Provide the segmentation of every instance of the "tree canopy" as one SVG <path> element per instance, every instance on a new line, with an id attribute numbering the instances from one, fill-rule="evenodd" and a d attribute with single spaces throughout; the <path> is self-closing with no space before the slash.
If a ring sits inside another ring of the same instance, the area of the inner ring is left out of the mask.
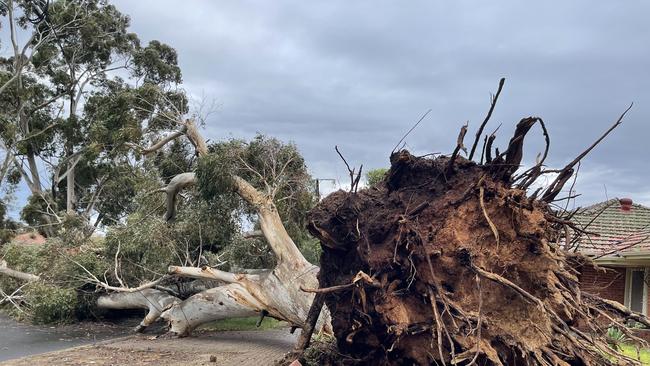
<path id="1" fill-rule="evenodd" d="M 101 0 L 43 2 L 9 1 L 2 3 L 1 12 L 10 28 L 10 37 L 1 41 L 12 45 L 13 55 L 0 59 L 0 121 L 0 145 L 7 153 L 0 173 L 0 184 L 26 184 L 32 195 L 22 215 L 24 220 L 41 227 L 41 232 L 53 236 L 63 220 L 62 211 L 86 217 L 90 227 L 115 223 L 134 208 L 130 203 L 135 194 L 132 188 L 137 164 L 132 148 L 178 123 L 171 117 L 188 111 L 187 99 L 180 85 L 182 78 L 176 52 L 172 47 L 156 40 L 142 45 L 137 35 L 129 31 L 130 20 L 113 5 Z M 29 38 L 23 45 L 16 40 Z"/>

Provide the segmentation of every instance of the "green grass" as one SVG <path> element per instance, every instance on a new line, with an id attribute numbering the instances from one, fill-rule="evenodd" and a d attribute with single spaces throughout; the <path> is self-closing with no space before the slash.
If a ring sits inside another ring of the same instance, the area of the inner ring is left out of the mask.
<path id="1" fill-rule="evenodd" d="M 206 324 L 200 327 L 201 330 L 216 331 L 231 331 L 254 330 L 262 330 L 273 329 L 283 327 L 287 327 L 288 323 L 277 320 L 269 317 L 265 317 L 260 327 L 256 327 L 256 324 L 259 319 L 258 317 L 248 317 L 244 318 L 235 318 L 220 320 Z"/>
<path id="2" fill-rule="evenodd" d="M 650 350 L 648 349 L 641 349 L 639 354 L 640 358 L 638 358 L 637 353 L 637 352 L 634 346 L 628 345 L 623 345 L 622 347 L 621 345 L 622 353 L 623 353 L 628 356 L 639 360 L 645 365 L 650 365 Z"/>

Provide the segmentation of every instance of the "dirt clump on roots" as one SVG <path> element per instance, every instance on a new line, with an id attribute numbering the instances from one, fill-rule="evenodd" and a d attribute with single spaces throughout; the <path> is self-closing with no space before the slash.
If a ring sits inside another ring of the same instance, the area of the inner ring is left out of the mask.
<path id="1" fill-rule="evenodd" d="M 479 164 L 456 155 L 432 157 L 417 157 L 404 150 L 391 154 L 391 165 L 382 182 L 373 187 L 355 192 L 338 191 L 325 198 L 309 215 L 309 231 L 321 241 L 323 250 L 319 279 L 321 292 L 332 316 L 332 323 L 339 351 L 358 364 L 379 365 L 427 364 L 448 365 L 601 365 L 635 363 L 607 346 L 605 335 L 608 326 L 622 326 L 629 318 L 648 325 L 644 315 L 630 312 L 619 304 L 580 291 L 576 267 L 593 265 L 589 259 L 579 254 L 566 251 L 555 243 L 570 222 L 549 206 L 559 185 L 551 186 L 540 199 L 527 195 L 525 186 L 540 175 L 539 169 L 532 169 L 517 178 L 512 175 L 520 163 L 524 136 L 537 119 L 532 118 L 521 121 L 507 151 Z M 595 319 L 607 319 L 606 326 Z M 458 144 L 462 148 L 463 131 Z"/>

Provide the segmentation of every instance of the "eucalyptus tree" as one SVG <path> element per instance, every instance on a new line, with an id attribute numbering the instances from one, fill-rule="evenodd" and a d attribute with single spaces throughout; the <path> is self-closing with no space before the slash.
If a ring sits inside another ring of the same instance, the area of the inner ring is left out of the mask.
<path id="1" fill-rule="evenodd" d="M 273 261 L 268 268 L 252 270 L 235 268 L 233 272 L 217 268 L 222 263 L 205 263 L 197 265 L 170 265 L 167 274 L 151 281 L 130 285 L 117 278 L 111 283 L 89 274 L 88 281 L 107 291 L 98 301 L 100 307 L 117 309 L 130 308 L 144 308 L 150 310 L 138 329 L 143 329 L 161 317 L 168 322 L 171 335 L 185 336 L 200 325 L 214 320 L 262 314 L 286 321 L 296 327 L 304 327 L 313 296 L 309 289 L 318 288 L 318 267 L 307 260 L 301 250 L 315 244 L 299 233 L 305 225 L 305 212 L 314 202 L 315 194 L 305 163 L 295 145 L 282 143 L 276 139 L 260 136 L 250 141 L 234 140 L 208 145 L 191 119 L 186 119 L 181 126 L 150 147 L 139 149 L 144 153 L 150 153 L 179 138 L 185 138 L 190 142 L 199 158 L 192 170 L 175 175 L 165 187 L 157 191 L 165 194 L 167 203 L 164 218 L 172 222 L 178 215 L 179 193 L 191 187 L 197 187 L 201 199 L 208 202 L 218 199 L 236 199 L 243 213 L 249 214 L 256 230 L 243 235 L 247 237 L 258 237 L 266 243 L 270 249 Z M 188 278 L 216 281 L 217 285 L 185 298 L 159 287 L 176 278 Z M 320 319 L 323 325 L 327 325 L 327 313 Z"/>
<path id="2" fill-rule="evenodd" d="M 129 201 L 133 196 L 132 171 L 140 168 L 135 164 L 131 146 L 162 128 L 168 128 L 170 123 L 165 114 L 170 111 L 187 112 L 187 103 L 183 91 L 179 89 L 181 74 L 174 49 L 156 40 L 142 46 L 137 36 L 129 31 L 129 18 L 107 2 L 99 0 L 19 1 L 8 0 L 0 4 L 1 14 L 9 27 L 9 41 L 14 52 L 0 59 L 1 147 L 6 151 L 0 167 L 0 183 L 8 184 L 7 175 L 18 173 L 32 195 L 22 218 L 53 236 L 55 227 L 66 218 L 60 214 L 64 209 L 68 215 L 80 214 L 89 221 L 89 228 L 118 220 L 130 207 Z M 106 195 L 107 189 L 116 194 Z"/>

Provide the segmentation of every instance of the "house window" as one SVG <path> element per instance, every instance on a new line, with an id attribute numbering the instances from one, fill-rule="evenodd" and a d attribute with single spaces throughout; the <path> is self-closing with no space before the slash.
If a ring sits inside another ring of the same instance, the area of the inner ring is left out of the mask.
<path id="1" fill-rule="evenodd" d="M 630 269 L 627 269 L 626 278 L 625 301 L 625 305 L 632 310 L 638 312 L 646 314 L 647 312 L 647 299 L 648 295 L 647 290 L 647 285 L 645 280 L 647 275 L 647 268 L 634 268 Z"/>

